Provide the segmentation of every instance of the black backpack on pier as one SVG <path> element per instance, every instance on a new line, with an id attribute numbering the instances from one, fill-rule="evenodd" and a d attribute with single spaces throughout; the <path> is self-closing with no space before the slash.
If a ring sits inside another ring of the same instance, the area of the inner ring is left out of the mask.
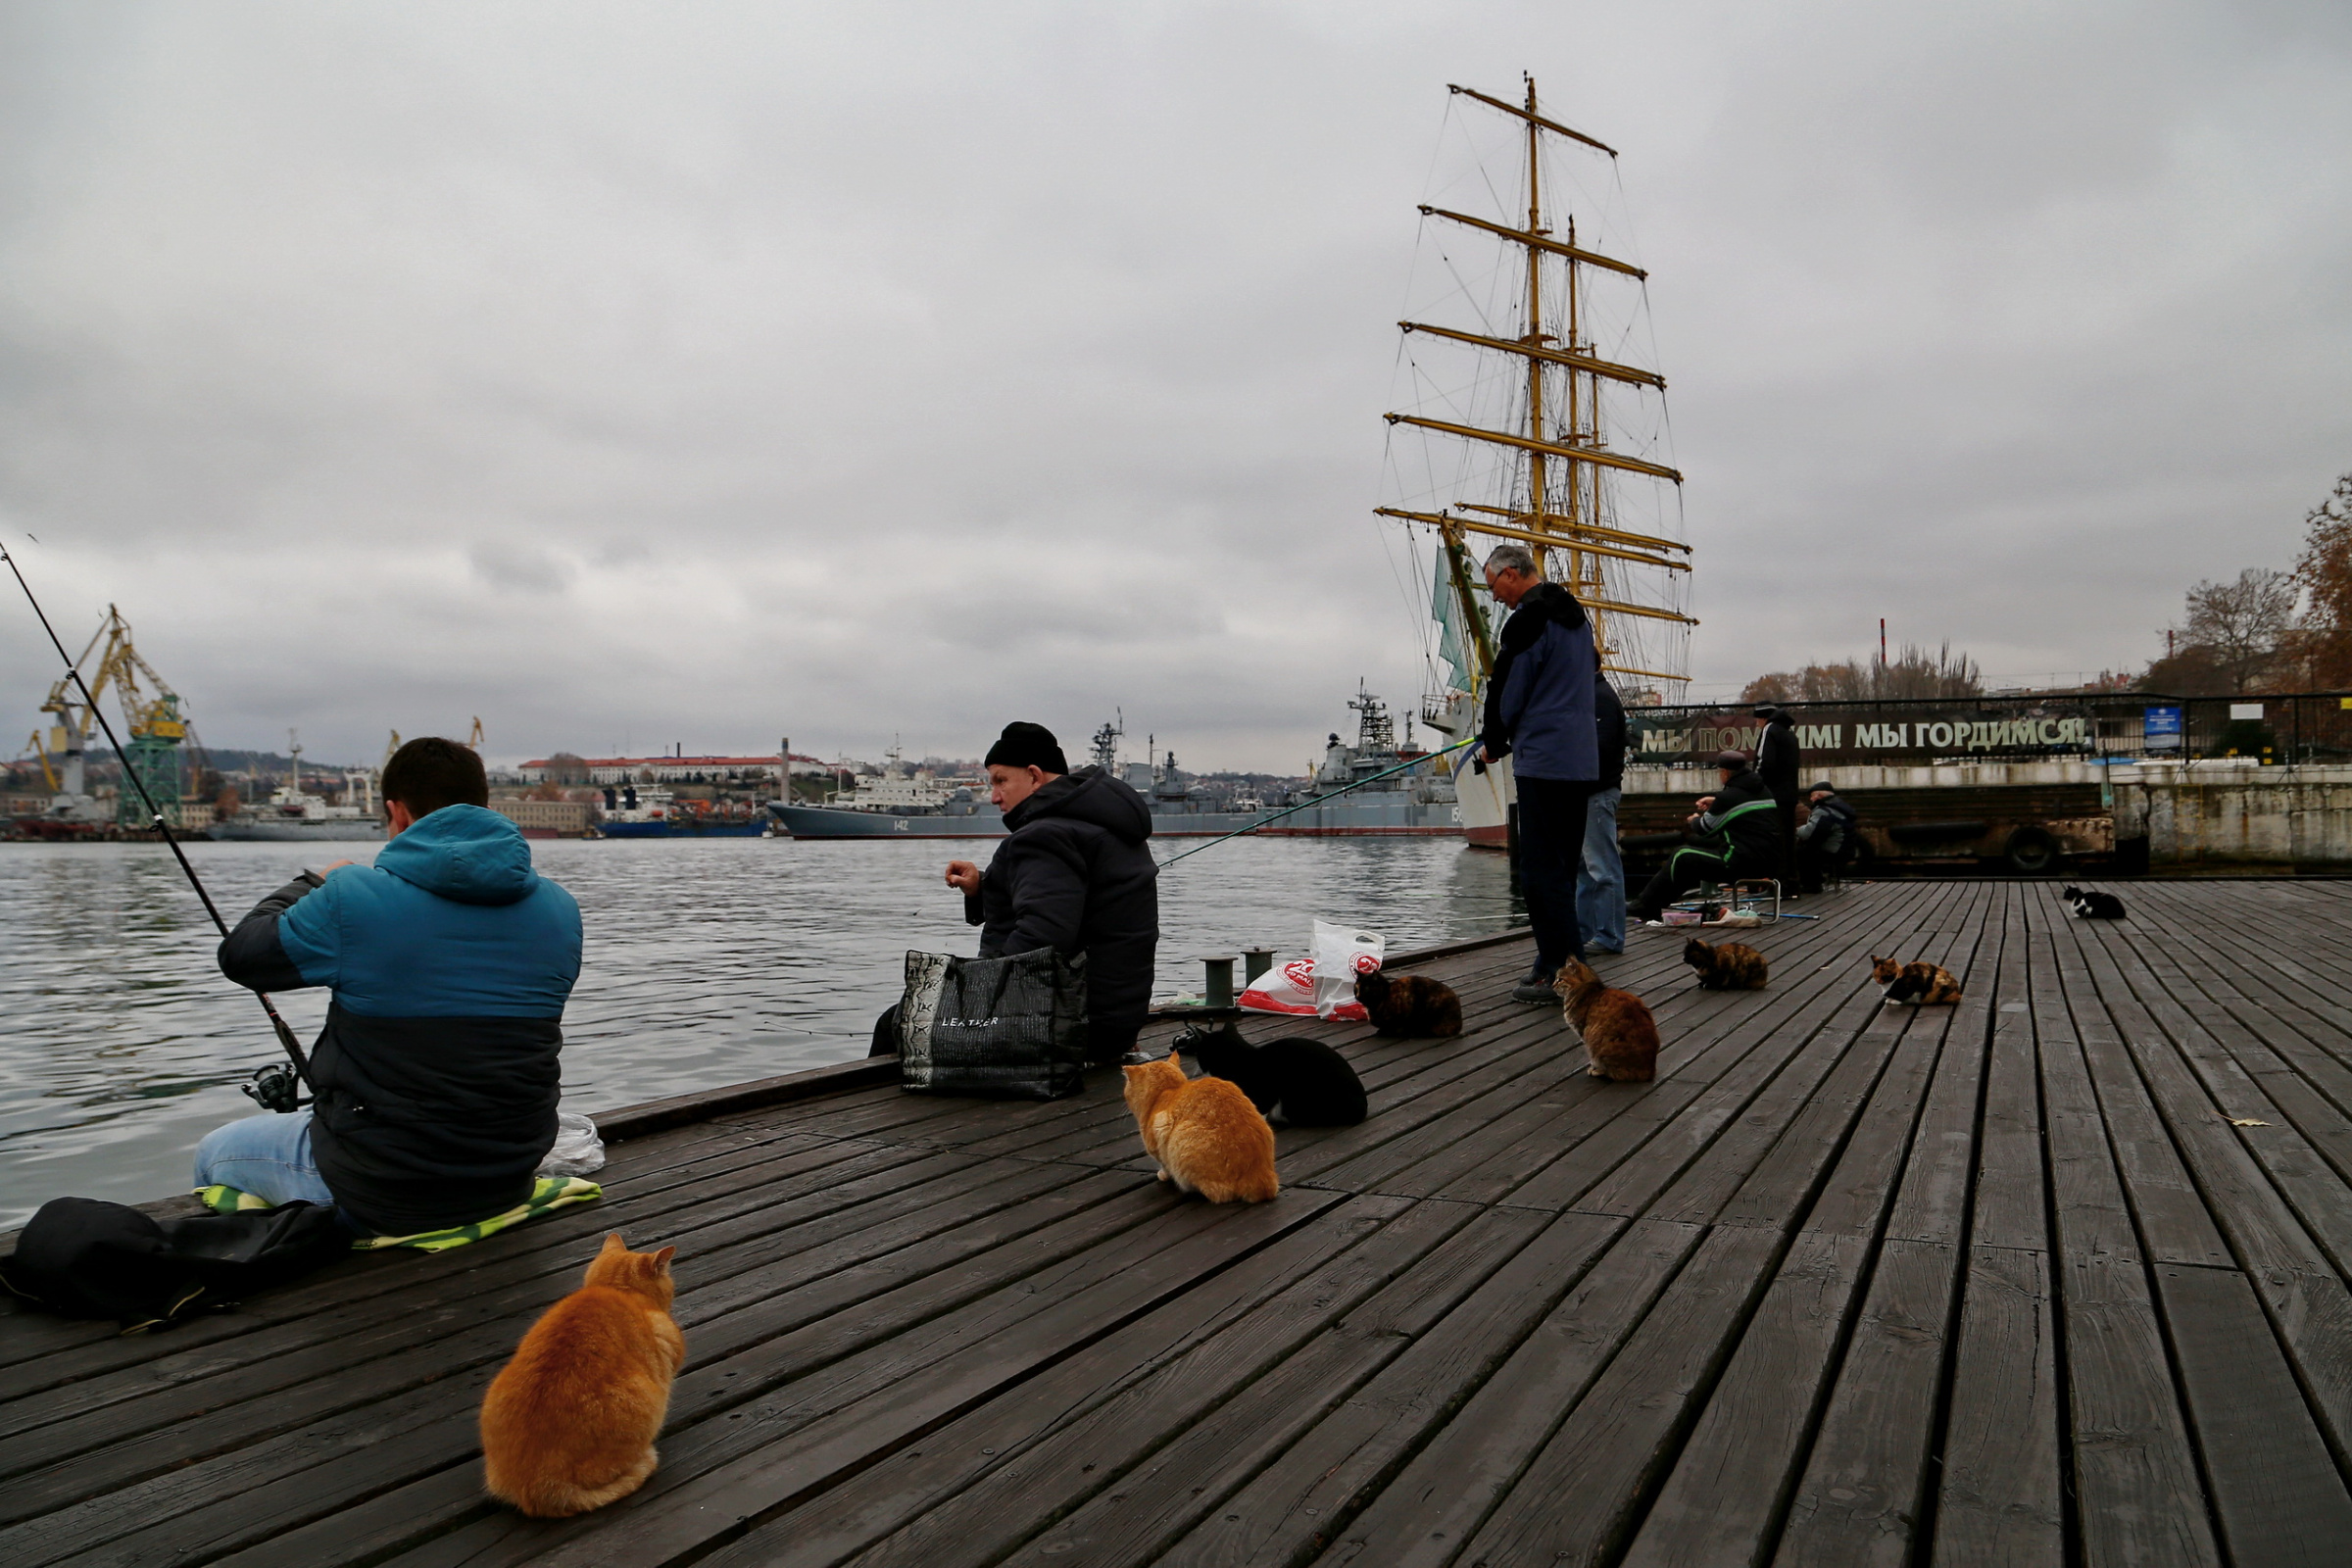
<path id="1" fill-rule="evenodd" d="M 0 1281 L 14 1294 L 63 1316 L 118 1319 L 126 1334 L 164 1327 L 301 1275 L 346 1252 L 352 1240 L 333 1208 L 297 1200 L 270 1209 L 158 1219 L 140 1210 L 105 1200 L 68 1197 L 45 1202 L 18 1237 L 15 1254 L 0 1264 Z"/>

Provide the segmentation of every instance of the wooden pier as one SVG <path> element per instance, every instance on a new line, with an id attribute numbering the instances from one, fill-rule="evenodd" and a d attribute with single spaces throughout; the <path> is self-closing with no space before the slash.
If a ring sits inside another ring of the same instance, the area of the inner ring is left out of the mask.
<path id="1" fill-rule="evenodd" d="M 1702 995 L 1679 961 L 1683 936 L 1642 931 L 1604 972 L 1651 1000 L 1668 1043 L 1653 1085 L 1596 1083 L 1555 1012 L 1507 1001 L 1530 956 L 1520 940 L 1422 959 L 1464 993 L 1474 1031 L 1455 1042 L 1392 1042 L 1326 1025 L 1372 1092 L 1366 1124 L 1281 1134 L 1282 1197 L 1258 1208 L 1181 1201 L 1153 1182 L 1108 1072 L 1080 1099 L 1043 1105 L 913 1098 L 862 1064 L 630 1113 L 598 1204 L 439 1256 L 368 1255 L 171 1333 L 137 1338 L 18 1311 L 0 1316 L 0 1563 L 44 1565 L 588 1565 L 1446 1564 L 2335 1564 L 2352 1563 L 2352 884 L 2126 883 L 2127 922 L 2077 922 L 2043 883 L 1860 885 L 1803 906 L 1819 917 L 1747 935 L 1774 962 L 1767 992 Z M 581 1521 L 531 1522 L 483 1497 L 473 1417 L 483 1388 L 535 1315 L 567 1289 L 609 1228 L 642 1248 L 674 1243 L 688 1353 L 655 1478 L 639 1495 Z M 1966 981 L 1956 1009 L 1884 1007 L 1864 965 L 1871 953 L 1938 959 Z"/>

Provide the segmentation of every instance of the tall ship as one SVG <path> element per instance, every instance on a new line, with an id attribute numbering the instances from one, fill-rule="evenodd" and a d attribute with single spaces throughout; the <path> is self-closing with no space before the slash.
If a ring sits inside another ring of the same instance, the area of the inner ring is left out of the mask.
<path id="1" fill-rule="evenodd" d="M 1391 427 L 1421 432 L 1418 454 L 1391 454 L 1397 503 L 1375 511 L 1434 544 L 1432 618 L 1440 630 L 1420 721 L 1451 742 L 1476 734 L 1494 662 L 1495 623 L 1471 536 L 1526 544 L 1547 577 L 1572 591 L 1591 617 L 1605 675 L 1622 692 L 1660 693 L 1675 702 L 1689 677 L 1690 546 L 1681 538 L 1680 471 L 1668 463 L 1663 375 L 1627 360 L 1627 344 L 1648 343 L 1644 269 L 1595 248 L 1595 219 L 1581 226 L 1560 189 L 1614 188 L 1615 149 L 1542 113 L 1532 75 L 1519 104 L 1455 84 L 1448 92 L 1472 106 L 1465 129 L 1500 123 L 1520 168 L 1506 186 L 1482 176 L 1464 187 L 1500 194 L 1487 215 L 1422 204 L 1425 237 L 1441 247 L 1455 322 L 1399 321 L 1419 411 L 1385 415 Z M 1515 798 L 1508 759 L 1480 770 L 1465 760 L 1454 774 L 1463 828 L 1471 844 L 1504 848 Z M 1598 158 L 1605 182 L 1578 178 Z M 1482 274 L 1465 243 L 1494 262 Z"/>
<path id="2" fill-rule="evenodd" d="M 1212 837 L 1258 825 L 1265 836 L 1455 836 L 1463 830 L 1452 780 L 1436 758 L 1421 767 L 1403 766 L 1426 754 L 1400 747 L 1388 705 L 1361 688 L 1348 706 L 1356 715 L 1355 740 L 1348 744 L 1334 730 L 1304 784 L 1287 799 L 1261 800 L 1200 789 L 1178 768 L 1173 753 L 1121 766 L 1117 755 L 1124 728 L 1106 722 L 1094 735 L 1091 761 L 1133 785 L 1150 805 L 1155 837 Z M 985 786 L 952 785 L 921 776 L 861 780 L 856 793 L 818 808 L 772 802 L 768 810 L 795 839 L 998 838 L 1006 834 L 1002 811 L 987 800 Z M 1361 782 L 1391 769 L 1402 769 L 1373 782 Z"/>

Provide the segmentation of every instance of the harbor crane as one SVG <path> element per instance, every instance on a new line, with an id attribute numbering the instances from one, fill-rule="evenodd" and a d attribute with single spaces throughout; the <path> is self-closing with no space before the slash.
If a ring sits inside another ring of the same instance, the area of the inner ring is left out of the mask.
<path id="1" fill-rule="evenodd" d="M 74 663 L 89 701 L 81 701 L 73 675 L 55 683 L 40 710 L 56 718 L 42 752 L 44 771 L 57 779 L 50 818 L 67 823 L 102 826 L 105 814 L 87 789 L 85 751 L 96 718 L 89 709 L 112 688 L 130 734 L 126 750 L 129 765 L 170 821 L 177 826 L 182 793 L 182 748 L 194 736 L 177 695 L 136 650 L 129 625 L 111 603 L 106 616 Z M 123 825 L 143 825 L 135 792 L 126 780 L 117 799 L 117 817 Z M 47 753 L 61 754 L 62 770 L 48 768 Z"/>

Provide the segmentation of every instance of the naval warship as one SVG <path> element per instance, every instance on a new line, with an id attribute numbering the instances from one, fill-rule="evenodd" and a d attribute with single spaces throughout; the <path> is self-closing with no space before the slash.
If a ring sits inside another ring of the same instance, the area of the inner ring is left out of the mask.
<path id="1" fill-rule="evenodd" d="M 1400 747 L 1387 704 L 1362 688 L 1347 706 L 1356 713 L 1356 737 L 1350 745 L 1333 731 L 1306 783 L 1286 800 L 1263 802 L 1218 796 L 1197 789 L 1177 766 L 1172 753 L 1121 768 L 1117 755 L 1124 728 L 1107 722 L 1094 735 L 1093 763 L 1127 779 L 1150 803 L 1155 837 L 1213 837 L 1246 829 L 1288 808 L 1297 808 L 1259 830 L 1267 836 L 1460 836 L 1463 826 L 1446 760 L 1432 757 L 1426 765 L 1351 789 L 1347 787 L 1426 754 Z M 888 776 L 865 781 L 846 800 L 837 794 L 824 807 L 771 803 L 768 808 L 783 830 L 796 839 L 996 838 L 1006 835 L 1002 812 L 974 786 Z"/>

